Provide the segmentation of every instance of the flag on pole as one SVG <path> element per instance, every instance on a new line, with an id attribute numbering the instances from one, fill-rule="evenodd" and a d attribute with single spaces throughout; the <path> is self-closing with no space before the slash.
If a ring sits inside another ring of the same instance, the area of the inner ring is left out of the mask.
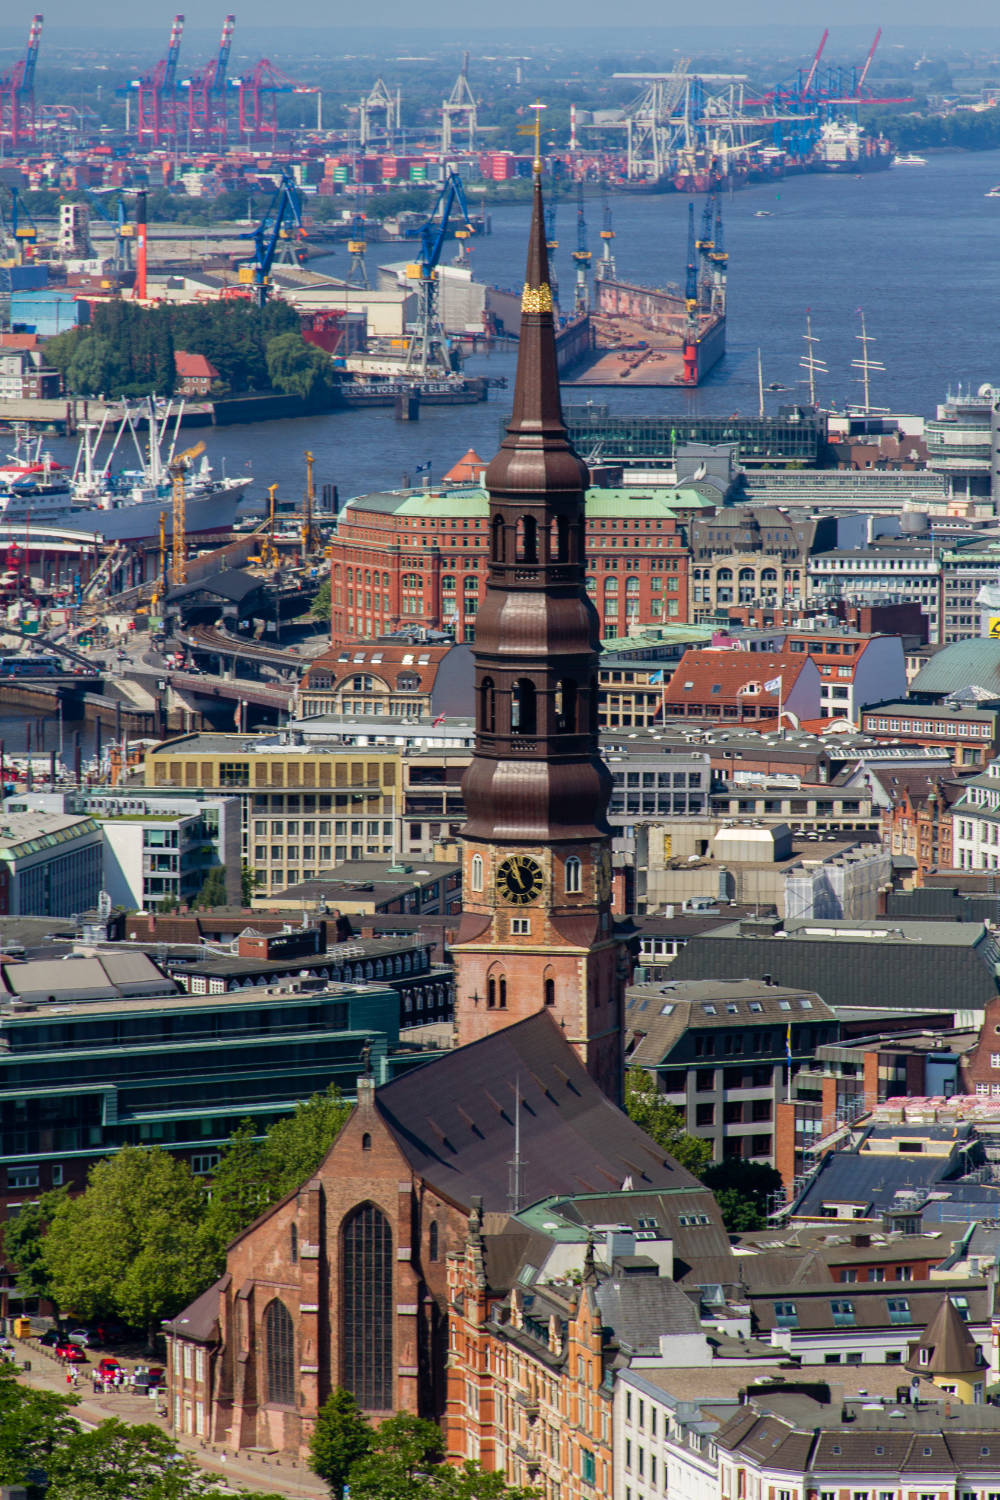
<path id="1" fill-rule="evenodd" d="M 432 465 L 432 461 L 429 460 L 422 464 L 416 465 L 415 472 L 418 473 L 430 472 Z"/>
<path id="2" fill-rule="evenodd" d="M 769 692 L 780 692 L 782 687 L 782 676 L 778 676 L 764 683 L 764 691 Z"/>
<path id="3" fill-rule="evenodd" d="M 664 675 L 662 670 L 658 670 L 650 675 L 648 680 L 650 685 L 658 685 L 663 683 L 664 679 Z"/>
<path id="4" fill-rule="evenodd" d="M 446 715 L 441 712 L 432 722 L 432 727 L 437 727 L 446 722 Z"/>

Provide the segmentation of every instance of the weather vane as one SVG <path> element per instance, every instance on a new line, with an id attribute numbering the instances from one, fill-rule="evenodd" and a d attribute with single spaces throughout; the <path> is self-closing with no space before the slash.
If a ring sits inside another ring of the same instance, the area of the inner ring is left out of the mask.
<path id="1" fill-rule="evenodd" d="M 533 169 L 536 174 L 540 174 L 542 169 L 540 135 L 541 125 L 541 113 L 547 106 L 539 100 L 529 107 L 535 111 L 535 121 L 533 130 L 535 147 Z"/>

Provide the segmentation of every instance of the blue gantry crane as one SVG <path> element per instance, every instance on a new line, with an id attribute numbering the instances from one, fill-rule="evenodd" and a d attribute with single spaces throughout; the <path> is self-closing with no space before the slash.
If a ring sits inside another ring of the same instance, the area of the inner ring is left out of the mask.
<path id="1" fill-rule="evenodd" d="M 106 189 L 84 188 L 88 200 L 100 216 L 114 228 L 114 239 L 113 269 L 117 272 L 129 270 L 133 264 L 133 246 L 135 235 L 135 226 L 129 222 L 124 191 L 118 187 Z M 113 213 L 109 210 L 108 203 L 113 195 L 116 199 Z"/>
<path id="2" fill-rule="evenodd" d="M 264 307 L 271 288 L 270 275 L 274 263 L 301 263 L 306 259 L 304 247 L 299 243 L 305 236 L 299 191 L 294 179 L 286 170 L 282 170 L 280 179 L 268 208 L 259 223 L 240 237 L 254 241 L 253 259 L 239 267 L 240 285 L 253 287 L 253 299 L 258 307 Z"/>
<path id="3" fill-rule="evenodd" d="M 447 373 L 453 368 L 438 308 L 437 288 L 439 264 L 453 211 L 458 210 L 459 220 L 456 236 L 463 239 L 474 233 L 462 181 L 456 172 L 449 171 L 430 215 L 421 230 L 419 259 L 407 265 L 407 279 L 415 283 L 418 300 L 417 316 L 413 335 L 409 340 L 405 369 L 408 374 L 436 376 Z"/>

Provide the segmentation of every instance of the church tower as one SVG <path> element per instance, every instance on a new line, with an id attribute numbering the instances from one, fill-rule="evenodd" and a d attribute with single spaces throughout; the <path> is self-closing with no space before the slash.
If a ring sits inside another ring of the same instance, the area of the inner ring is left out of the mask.
<path id="1" fill-rule="evenodd" d="M 623 1007 L 630 958 L 611 916 L 610 833 L 606 815 L 612 785 L 598 746 L 598 617 L 585 588 L 585 495 L 589 473 L 568 441 L 561 410 L 539 164 L 536 160 L 532 214 L 512 418 L 501 446 L 485 475 L 490 501 L 490 562 L 485 597 L 478 616 L 475 643 L 476 742 L 473 760 L 464 777 L 463 915 L 454 955 L 456 963 L 456 1016 L 459 1045 L 470 1042 L 548 1008 L 596 1082 L 619 1104 L 623 1093 Z"/>

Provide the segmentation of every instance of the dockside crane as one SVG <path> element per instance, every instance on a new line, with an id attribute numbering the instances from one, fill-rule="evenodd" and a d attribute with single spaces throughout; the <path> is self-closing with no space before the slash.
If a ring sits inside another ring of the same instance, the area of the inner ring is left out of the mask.
<path id="1" fill-rule="evenodd" d="M 465 129 L 467 135 L 466 148 L 470 153 L 474 151 L 477 126 L 477 105 L 468 82 L 469 51 L 465 51 L 460 72 L 448 98 L 442 104 L 442 152 L 446 155 L 452 151 L 456 125 Z"/>
<path id="2" fill-rule="evenodd" d="M 713 219 L 716 193 L 712 191 L 705 197 L 700 233 L 695 243 L 698 266 L 697 296 L 699 311 L 708 312 L 711 302 L 713 274 L 710 256 L 714 247 L 713 230 Z"/>
<path id="3" fill-rule="evenodd" d="M 587 240 L 587 228 L 585 216 L 583 184 L 581 180 L 578 184 L 577 203 L 577 243 L 572 255 L 576 270 L 574 317 L 583 317 L 589 309 L 589 292 L 588 275 L 592 257 Z"/>
<path id="4" fill-rule="evenodd" d="M 300 84 L 279 69 L 268 58 L 259 61 L 251 74 L 231 79 L 228 86 L 238 92 L 238 115 L 240 135 L 247 144 L 263 136 L 270 137 L 273 144 L 277 134 L 277 99 L 279 95 L 315 95 L 317 102 L 317 129 L 322 126 L 322 90 L 317 86 Z"/>
<path id="5" fill-rule="evenodd" d="M 418 300 L 416 326 L 408 345 L 405 369 L 407 373 L 425 376 L 449 373 L 451 368 L 446 341 L 438 310 L 437 288 L 438 268 L 452 213 L 457 208 L 460 220 L 459 228 L 470 236 L 473 231 L 463 185 L 457 173 L 449 171 L 430 216 L 421 228 L 420 259 L 406 266 L 407 279 L 414 282 Z"/>
<path id="6" fill-rule="evenodd" d="M 32 17 L 25 56 L 14 65 L 10 72 L 0 77 L 0 143 L 14 147 L 35 143 L 36 131 L 34 81 L 44 16 L 37 14 Z"/>
<path id="7" fill-rule="evenodd" d="M 616 235 L 613 227 L 612 212 L 610 205 L 605 201 L 603 205 L 603 217 L 600 235 L 602 243 L 602 251 L 601 256 L 595 268 L 595 280 L 614 280 L 616 276 L 616 267 L 613 244 Z"/>
<path id="8" fill-rule="evenodd" d="M 205 445 L 202 440 L 175 457 L 169 466 L 172 496 L 172 586 L 176 588 L 187 581 L 187 547 L 185 511 L 186 507 L 186 474 L 193 461 L 205 451 Z"/>
<path id="9" fill-rule="evenodd" d="M 685 292 L 686 319 L 684 336 L 682 380 L 684 384 L 697 385 L 698 378 L 697 361 L 698 320 L 699 304 L 698 258 L 695 230 L 695 213 L 693 201 L 688 206 L 688 238 Z"/>
<path id="10" fill-rule="evenodd" d="M 29 211 L 20 201 L 20 190 L 14 183 L 8 187 L 11 203 L 9 216 L 4 216 L 0 210 L 0 226 L 5 232 L 5 237 L 12 241 L 13 261 L 19 266 L 34 258 L 34 249 L 38 234 L 37 227 Z"/>
<path id="11" fill-rule="evenodd" d="M 712 266 L 712 287 L 710 309 L 712 313 L 721 316 L 725 314 L 727 298 L 728 253 L 724 245 L 724 237 L 721 195 L 717 190 L 714 195 L 715 212 L 714 217 L 713 247 L 708 256 Z"/>
<path id="12" fill-rule="evenodd" d="M 378 77 L 368 94 L 361 99 L 359 107 L 359 144 L 363 149 L 374 142 L 373 120 L 375 116 L 382 116 L 385 144 L 390 147 L 400 122 L 400 94 L 392 95 L 382 77 Z"/>
<path id="13" fill-rule="evenodd" d="M 114 244 L 113 267 L 116 272 L 131 270 L 133 262 L 133 245 L 135 237 L 135 226 L 128 221 L 126 198 L 123 190 L 117 187 L 105 189 L 84 188 L 86 196 L 96 211 L 114 229 Z M 113 214 L 109 210 L 108 204 L 112 195 L 116 195 Z"/>
<path id="14" fill-rule="evenodd" d="M 347 285 L 368 289 L 369 283 L 366 266 L 366 220 L 363 214 L 355 213 L 351 222 L 347 244 L 348 252 L 351 258 L 345 281 Z"/>
<path id="15" fill-rule="evenodd" d="M 292 262 L 298 262 L 304 252 L 294 250 L 293 243 L 296 238 L 305 238 L 298 187 L 288 171 L 283 169 L 280 180 L 270 204 L 263 217 L 253 230 L 245 233 L 239 237 L 253 240 L 254 250 L 252 261 L 239 267 L 240 284 L 252 287 L 253 299 L 258 307 L 264 307 L 270 292 L 270 272 L 276 260 L 280 263 L 279 251 L 284 249 Z"/>
<path id="16" fill-rule="evenodd" d="M 549 194 L 545 207 L 546 247 L 549 266 L 549 277 L 554 306 L 558 306 L 559 301 L 558 288 L 558 275 L 554 255 L 559 245 L 556 231 L 557 227 L 557 196 L 554 190 Z"/>
<path id="17" fill-rule="evenodd" d="M 159 148 L 167 138 L 175 138 L 177 123 L 176 74 L 185 18 L 183 14 L 176 14 L 173 20 L 169 36 L 167 52 L 151 72 L 131 80 L 119 93 L 124 94 L 126 101 L 126 133 L 130 128 L 131 98 L 134 93 L 137 99 L 136 122 L 136 138 L 140 147 Z"/>
<path id="18" fill-rule="evenodd" d="M 227 73 L 235 25 L 235 15 L 229 13 L 224 20 L 218 52 L 195 77 L 181 81 L 180 87 L 187 93 L 187 125 L 188 145 L 193 141 L 224 145 L 227 134 Z"/>

